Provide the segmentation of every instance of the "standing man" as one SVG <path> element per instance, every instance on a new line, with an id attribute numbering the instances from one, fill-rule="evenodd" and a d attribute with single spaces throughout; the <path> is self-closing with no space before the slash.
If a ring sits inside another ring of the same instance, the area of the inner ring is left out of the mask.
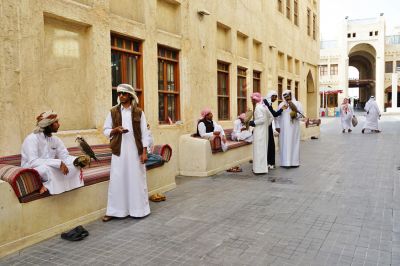
<path id="1" fill-rule="evenodd" d="M 340 108 L 340 112 L 342 129 L 342 133 L 345 133 L 347 129 L 349 133 L 352 131 L 351 128 L 352 125 L 353 111 L 349 103 L 349 102 L 348 98 L 344 98 Z"/>
<path id="2" fill-rule="evenodd" d="M 150 210 L 148 198 L 145 163 L 147 159 L 147 149 L 148 143 L 147 124 L 145 116 L 142 110 L 137 107 L 138 99 L 132 86 L 128 84 L 120 84 L 117 88 L 119 103 L 110 110 L 105 122 L 103 131 L 105 136 L 109 138 L 112 154 L 107 209 L 106 214 L 102 220 L 107 222 L 115 217 L 124 217 L 129 216 L 138 218 L 146 216 L 150 214 Z"/>
<path id="3" fill-rule="evenodd" d="M 80 169 L 73 164 L 76 157 L 70 156 L 65 146 L 61 140 L 52 134 L 57 132 L 60 126 L 57 114 L 51 110 L 40 114 L 37 118 L 37 126 L 33 132 L 27 136 L 22 145 L 21 158 L 21 167 L 30 168 L 34 168 L 39 174 L 43 183 L 39 193 L 41 194 L 47 191 L 51 194 L 58 194 L 83 186 L 84 184 L 80 174 Z"/>
<path id="4" fill-rule="evenodd" d="M 280 165 L 285 168 L 296 167 L 300 167 L 300 159 L 299 161 L 300 153 L 300 131 L 299 118 L 301 118 L 302 108 L 301 103 L 296 100 L 291 90 L 287 90 L 282 93 L 283 102 L 279 104 L 279 109 L 283 109 L 285 105 L 286 108 L 276 120 L 276 126 L 279 133 L 280 143 Z"/>
<path id="5" fill-rule="evenodd" d="M 221 138 L 221 147 L 224 152 L 228 150 L 227 142 L 223 128 L 213 120 L 213 115 L 210 108 L 204 108 L 201 112 L 201 117 L 197 125 L 197 135 L 201 137 L 201 138 L 210 139 L 215 135 L 216 136 L 220 136 Z"/>
<path id="6" fill-rule="evenodd" d="M 272 122 L 268 129 L 269 130 L 268 137 L 268 168 L 271 169 L 275 169 L 275 144 L 273 132 L 273 129 Z M 278 96 L 278 94 L 274 91 L 270 91 L 267 96 L 263 101 L 264 105 L 266 106 L 273 116 L 275 118 L 281 115 L 283 109 L 279 109 L 278 111 L 275 111 L 272 106 L 273 103 L 277 100 Z M 282 107 L 285 108 L 285 106 Z"/>
<path id="7" fill-rule="evenodd" d="M 377 104 L 374 96 L 371 96 L 364 108 L 367 113 L 365 123 L 361 133 L 365 133 L 365 129 L 370 129 L 372 132 L 379 133 L 381 132 L 378 127 L 378 120 L 380 119 L 381 115 L 379 108 Z"/>
<path id="8" fill-rule="evenodd" d="M 261 98 L 261 93 L 256 92 L 251 95 L 252 102 L 255 107 L 253 121 L 250 121 L 249 125 L 254 127 L 253 134 L 253 174 L 263 174 L 268 173 L 268 164 L 267 160 L 268 148 L 268 127 L 272 122 L 273 117 L 269 110 L 262 105 Z"/>
<path id="9" fill-rule="evenodd" d="M 231 136 L 232 140 L 237 141 L 241 141 L 243 140 L 250 143 L 253 141 L 252 133 L 248 130 L 244 124 L 244 121 L 246 117 L 246 114 L 244 113 L 238 116 L 238 118 L 234 121 L 233 130 Z"/>

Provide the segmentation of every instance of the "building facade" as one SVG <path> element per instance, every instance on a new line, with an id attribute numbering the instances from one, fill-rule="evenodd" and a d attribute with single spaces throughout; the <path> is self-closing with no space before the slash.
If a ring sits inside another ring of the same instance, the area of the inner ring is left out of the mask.
<path id="1" fill-rule="evenodd" d="M 84 135 L 90 144 L 107 143 L 101 132 L 107 112 L 116 102 L 115 88 L 120 83 L 131 83 L 136 90 L 155 139 L 155 143 L 169 143 L 173 148 L 174 154 L 179 151 L 178 140 L 180 135 L 194 132 L 202 108 L 211 106 L 216 120 L 226 128 L 232 128 L 232 122 L 239 113 L 251 108 L 250 94 L 254 91 L 260 91 L 264 96 L 270 88 L 281 91 L 289 88 L 295 91 L 309 117 L 316 117 L 318 112 L 319 4 L 318 0 L 195 0 L 30 0 L 24 1 L 2 0 L 0 4 L 1 15 L 0 38 L 0 85 L 1 95 L 0 122 L 3 126 L 0 142 L 0 156 L 19 153 L 22 141 L 34 128 L 37 114 L 45 110 L 52 109 L 59 113 L 61 126 L 59 135 L 68 146 L 73 146 L 76 134 Z M 170 163 L 180 166 L 174 155 Z"/>
<path id="2" fill-rule="evenodd" d="M 354 98 L 356 106 L 362 108 L 371 95 L 375 96 L 379 107 L 383 111 L 396 111 L 400 105 L 397 99 L 400 95 L 399 77 L 400 69 L 400 30 L 398 35 L 386 36 L 385 16 L 382 14 L 378 18 L 358 19 L 344 19 L 342 26 L 341 26 L 338 39 L 333 41 L 321 41 L 321 47 L 319 68 L 320 78 L 320 92 L 323 96 L 320 101 L 320 107 L 336 107 L 341 104 L 343 98 L 351 96 Z M 359 78 L 349 78 L 349 67 L 354 67 L 358 70 Z M 397 93 L 392 94 L 393 87 Z"/>

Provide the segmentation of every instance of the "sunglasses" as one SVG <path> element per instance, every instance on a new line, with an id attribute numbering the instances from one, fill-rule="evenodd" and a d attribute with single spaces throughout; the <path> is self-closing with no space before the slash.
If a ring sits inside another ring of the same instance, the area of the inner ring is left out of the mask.
<path id="1" fill-rule="evenodd" d="M 117 92 L 117 94 L 118 96 L 123 95 L 124 96 L 130 94 L 126 92 Z"/>

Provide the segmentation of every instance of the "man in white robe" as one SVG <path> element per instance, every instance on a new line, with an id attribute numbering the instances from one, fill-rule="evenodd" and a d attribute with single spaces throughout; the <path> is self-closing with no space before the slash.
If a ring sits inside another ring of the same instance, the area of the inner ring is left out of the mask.
<path id="1" fill-rule="evenodd" d="M 340 113 L 342 129 L 342 133 L 345 133 L 347 129 L 349 133 L 352 132 L 351 127 L 352 125 L 353 111 L 349 103 L 348 98 L 344 98 L 343 102 L 340 107 Z"/>
<path id="2" fill-rule="evenodd" d="M 81 176 L 80 169 L 72 164 L 77 157 L 70 156 L 65 146 L 61 140 L 52 134 L 57 132 L 60 126 L 57 114 L 52 111 L 48 111 L 41 114 L 37 117 L 37 126 L 33 133 L 29 134 L 24 141 L 22 145 L 21 156 L 21 167 L 30 168 L 34 168 L 39 174 L 43 183 L 43 185 L 40 190 L 41 194 L 47 191 L 51 194 L 59 194 L 85 185 Z"/>
<path id="3" fill-rule="evenodd" d="M 144 217 L 150 214 L 147 185 L 145 163 L 147 159 L 147 149 L 148 143 L 147 124 L 145 116 L 142 110 L 137 107 L 138 99 L 132 86 L 128 84 L 120 84 L 117 88 L 118 98 L 120 103 L 112 108 L 109 113 L 104 124 L 103 132 L 110 140 L 110 144 L 112 151 L 110 177 L 106 215 L 102 218 L 105 223 L 115 217 Z"/>
<path id="4" fill-rule="evenodd" d="M 289 168 L 292 167 L 300 167 L 300 125 L 299 120 L 302 116 L 302 112 L 303 112 L 301 103 L 296 100 L 291 90 L 285 90 L 282 95 L 283 101 L 279 104 L 279 109 L 283 109 L 283 110 L 280 116 L 276 118 L 275 122 L 276 124 L 276 129 L 279 133 L 280 151 L 280 163 L 281 167 Z"/>
<path id="5" fill-rule="evenodd" d="M 261 93 L 256 92 L 251 95 L 252 104 L 255 105 L 254 116 L 252 121 L 248 122 L 250 126 L 254 127 L 253 132 L 253 174 L 264 174 L 268 173 L 268 136 L 269 132 L 268 127 L 272 123 L 273 117 L 269 110 L 265 107 L 261 101 L 262 100 Z"/>
<path id="6" fill-rule="evenodd" d="M 198 135 L 202 138 L 206 139 L 210 139 L 214 136 L 220 136 L 221 138 L 221 147 L 224 152 L 228 149 L 225 133 L 222 127 L 214 121 L 213 120 L 213 115 L 210 108 L 204 108 L 201 112 L 201 117 L 199 121 L 198 120 L 197 131 L 197 135 Z"/>
<path id="7" fill-rule="evenodd" d="M 241 140 L 251 143 L 253 140 L 252 133 L 248 130 L 244 124 L 244 122 L 246 115 L 245 112 L 238 116 L 238 117 L 234 122 L 233 130 L 231 135 L 231 139 L 234 141 L 243 141 Z"/>
<path id="8" fill-rule="evenodd" d="M 365 133 L 365 129 L 367 129 L 371 130 L 371 132 L 379 133 L 381 132 L 378 127 L 378 120 L 380 119 L 381 115 L 379 108 L 377 104 L 374 96 L 371 96 L 367 103 L 366 104 L 364 109 L 367 113 L 365 123 L 362 130 L 362 133 Z"/>

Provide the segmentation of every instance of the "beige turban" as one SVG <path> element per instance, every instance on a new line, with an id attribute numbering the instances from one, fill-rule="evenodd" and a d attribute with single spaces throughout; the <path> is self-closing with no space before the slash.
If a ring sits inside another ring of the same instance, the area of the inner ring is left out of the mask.
<path id="1" fill-rule="evenodd" d="M 117 86 L 117 92 L 123 92 L 131 94 L 134 99 L 138 105 L 139 101 L 139 100 L 134 89 L 133 88 L 130 84 L 121 84 Z"/>
<path id="2" fill-rule="evenodd" d="M 58 121 L 58 117 L 56 112 L 51 111 L 47 111 L 42 113 L 36 118 L 37 120 L 36 129 L 35 127 L 34 133 L 39 133 L 44 131 L 44 127 L 45 128 L 49 126 L 55 122 Z"/>

